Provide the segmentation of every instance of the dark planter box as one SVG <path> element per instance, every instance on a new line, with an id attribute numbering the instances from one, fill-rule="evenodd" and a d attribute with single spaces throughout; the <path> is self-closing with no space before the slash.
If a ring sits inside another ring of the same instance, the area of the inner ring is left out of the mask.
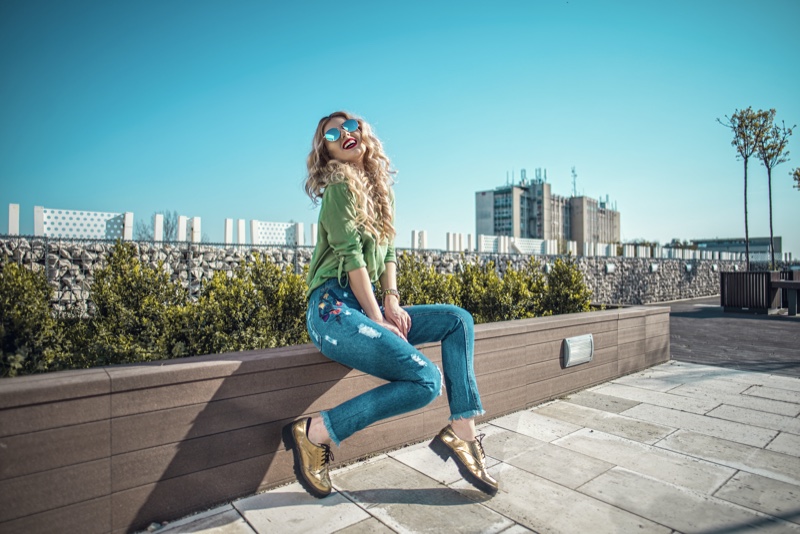
<path id="1" fill-rule="evenodd" d="M 312 345 L 299 346 L 31 376 L 0 381 L 0 529 L 3 533 L 68 532 L 126 532 L 144 528 L 154 521 L 170 520 L 293 480 L 292 459 L 279 440 L 282 426 L 298 417 L 327 409 L 383 382 L 325 359 Z M 634 307 L 586 313 L 488 324 L 476 326 L 476 374 L 488 420 L 670 360 L 669 307 Z M 336 454 L 338 464 L 430 438 L 446 424 L 449 413 L 445 397 L 440 397 L 427 407 L 375 425 L 352 437 Z M 561 358 L 564 338 L 592 333 L 594 340 L 594 359 L 588 363 L 563 369 Z M 422 349 L 434 362 L 441 363 L 440 344 L 422 345 Z"/>
<path id="2" fill-rule="evenodd" d="M 725 312 L 738 312 L 760 314 L 776 313 L 781 304 L 779 290 L 772 287 L 771 282 L 780 280 L 780 272 L 762 272 L 747 271 L 743 272 L 720 272 L 720 303 Z"/>

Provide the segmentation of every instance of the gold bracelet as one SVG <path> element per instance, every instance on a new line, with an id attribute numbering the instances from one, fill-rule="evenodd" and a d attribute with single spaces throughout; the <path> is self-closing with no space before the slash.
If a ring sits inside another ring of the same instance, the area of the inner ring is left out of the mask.
<path id="1" fill-rule="evenodd" d="M 388 295 L 393 295 L 397 297 L 399 303 L 400 299 L 400 294 L 398 290 L 396 289 L 386 289 L 382 291 L 382 294 L 384 298 Z"/>

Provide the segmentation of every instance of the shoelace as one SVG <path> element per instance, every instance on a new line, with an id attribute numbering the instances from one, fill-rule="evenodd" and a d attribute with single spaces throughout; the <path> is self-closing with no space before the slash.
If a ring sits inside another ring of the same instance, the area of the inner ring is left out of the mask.
<path id="1" fill-rule="evenodd" d="M 485 458 L 485 453 L 482 444 L 482 439 L 486 436 L 483 433 L 481 434 L 476 435 L 476 440 L 475 440 L 478 446 L 478 448 L 481 454 L 482 458 Z"/>
<path id="2" fill-rule="evenodd" d="M 327 465 L 334 460 L 334 456 L 332 451 L 330 447 L 326 444 L 322 444 L 321 446 L 324 450 L 323 451 L 323 465 Z"/>

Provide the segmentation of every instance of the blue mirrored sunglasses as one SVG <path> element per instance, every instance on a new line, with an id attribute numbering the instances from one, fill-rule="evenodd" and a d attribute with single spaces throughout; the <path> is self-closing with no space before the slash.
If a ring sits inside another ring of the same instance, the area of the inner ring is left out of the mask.
<path id="1" fill-rule="evenodd" d="M 358 129 L 358 122 L 354 119 L 349 119 L 342 123 L 339 128 L 331 128 L 325 132 L 324 136 L 327 141 L 334 142 L 340 139 L 341 135 L 340 128 L 347 132 L 352 133 Z"/>

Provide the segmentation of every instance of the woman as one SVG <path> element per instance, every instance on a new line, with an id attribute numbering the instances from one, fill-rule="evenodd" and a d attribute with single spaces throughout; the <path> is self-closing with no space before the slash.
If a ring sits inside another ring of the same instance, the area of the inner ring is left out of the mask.
<path id="1" fill-rule="evenodd" d="M 438 368 L 413 345 L 441 340 L 444 377 L 451 412 L 450 423 L 434 439 L 430 446 L 445 460 L 452 456 L 464 477 L 481 490 L 494 496 L 499 486 L 487 472 L 481 441 L 475 430 L 474 417 L 483 414 L 473 369 L 473 319 L 467 311 L 451 305 L 424 305 L 401 308 L 396 279 L 394 208 L 390 162 L 368 124 L 346 112 L 337 112 L 319 120 L 307 160 L 308 174 L 304 189 L 314 202 L 321 199 L 317 243 L 309 268 L 307 327 L 312 341 L 323 354 L 340 363 L 389 382 L 314 417 L 301 419 L 284 427 L 286 447 L 293 449 L 297 478 L 314 497 L 325 497 L 332 491 L 328 468 L 333 457 L 330 447 L 375 422 L 425 406 L 441 394 L 442 376 Z M 377 301 L 373 285 L 380 280 L 382 308 Z"/>

